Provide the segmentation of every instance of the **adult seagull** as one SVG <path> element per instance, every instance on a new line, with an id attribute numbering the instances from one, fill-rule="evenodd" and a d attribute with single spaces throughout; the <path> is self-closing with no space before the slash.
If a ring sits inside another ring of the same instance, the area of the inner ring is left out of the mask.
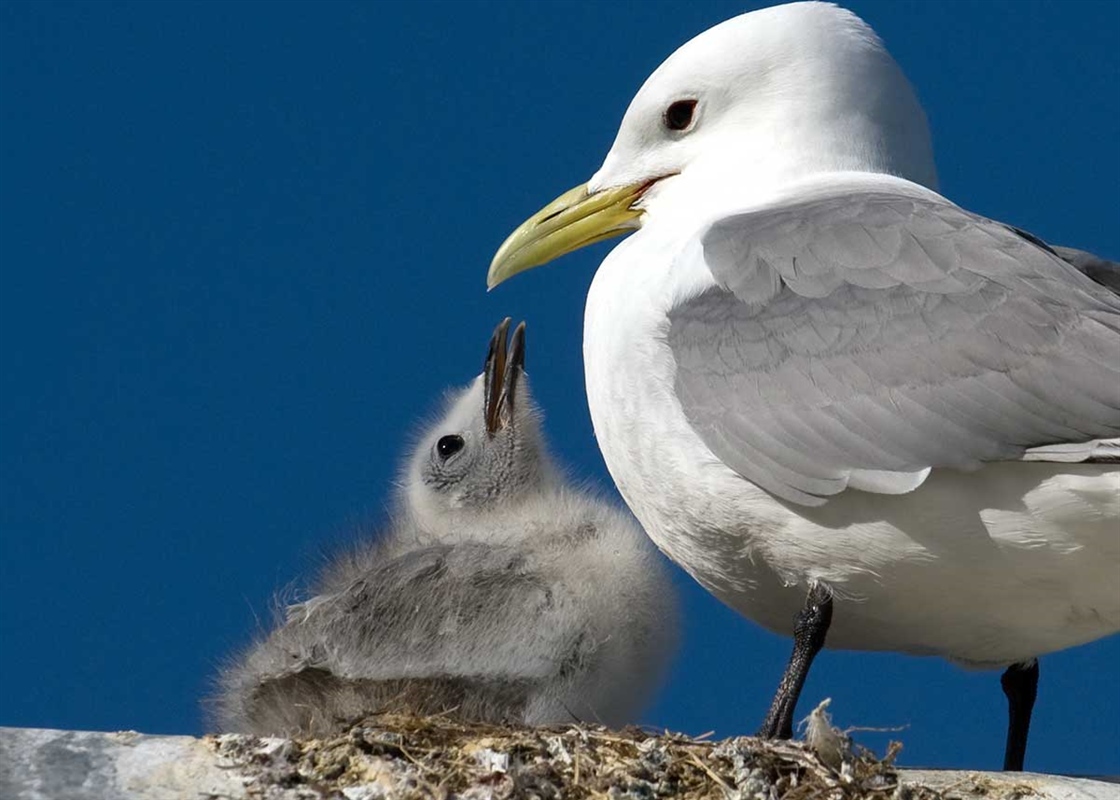
<path id="1" fill-rule="evenodd" d="M 1001 680 L 1010 708 L 1004 768 L 1022 769 L 1041 654 L 1084 643 L 1120 630 L 1120 443 L 1120 375 L 1120 266 L 1079 251 L 1051 247 L 1027 233 L 964 210 L 938 194 L 927 121 L 911 87 L 875 33 L 854 14 L 829 4 L 806 2 L 760 10 L 722 23 L 685 44 L 653 73 L 632 100 L 606 160 L 589 182 L 562 195 L 514 231 L 493 258 L 489 286 L 589 243 L 640 229 L 610 253 L 595 275 L 586 303 L 584 351 L 588 400 L 597 439 L 620 493 L 658 545 L 720 599 L 771 630 L 794 635 L 793 654 L 760 733 L 790 737 L 795 703 L 812 660 L 822 645 L 940 655 L 974 667 L 1007 667 Z"/>

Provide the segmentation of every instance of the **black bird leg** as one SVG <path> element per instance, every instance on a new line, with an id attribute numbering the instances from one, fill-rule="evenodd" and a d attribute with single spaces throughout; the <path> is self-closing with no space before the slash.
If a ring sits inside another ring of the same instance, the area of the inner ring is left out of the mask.
<path id="1" fill-rule="evenodd" d="M 1036 698 L 1039 675 L 1039 667 L 1037 659 L 1024 664 L 1012 664 L 1001 676 L 1001 685 L 1008 702 L 1008 727 L 1003 769 L 1007 771 L 1022 771 L 1023 769 L 1031 717 Z"/>
<path id="2" fill-rule="evenodd" d="M 791 739 L 793 734 L 793 717 L 800 694 L 814 658 L 823 647 L 832 617 L 833 605 L 831 593 L 824 585 L 812 584 L 803 607 L 795 621 L 793 651 L 767 715 L 757 735 L 763 738 Z"/>

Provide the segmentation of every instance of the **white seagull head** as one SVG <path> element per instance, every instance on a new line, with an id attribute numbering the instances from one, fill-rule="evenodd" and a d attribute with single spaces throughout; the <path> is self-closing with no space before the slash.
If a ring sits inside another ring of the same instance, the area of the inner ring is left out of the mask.
<path id="1" fill-rule="evenodd" d="M 892 174 L 935 189 L 937 180 L 926 117 L 909 83 L 874 31 L 853 13 L 826 2 L 798 2 L 743 14 L 703 32 L 678 49 L 646 80 L 626 111 L 615 140 L 601 167 L 586 184 L 567 192 L 517 229 L 496 254 L 487 280 L 491 287 L 516 273 L 602 239 L 623 234 L 664 213 L 678 220 L 702 217 L 708 209 L 766 199 L 794 180 L 821 172 L 857 171 Z"/>

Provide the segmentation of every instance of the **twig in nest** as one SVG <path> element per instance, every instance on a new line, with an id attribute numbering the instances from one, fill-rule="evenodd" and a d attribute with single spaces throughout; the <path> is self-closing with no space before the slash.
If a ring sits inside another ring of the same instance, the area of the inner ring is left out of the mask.
<path id="1" fill-rule="evenodd" d="M 733 788 L 729 785 L 716 773 L 712 770 L 693 752 L 689 750 L 689 756 L 692 762 L 704 772 L 724 790 L 729 795 L 733 792 Z"/>

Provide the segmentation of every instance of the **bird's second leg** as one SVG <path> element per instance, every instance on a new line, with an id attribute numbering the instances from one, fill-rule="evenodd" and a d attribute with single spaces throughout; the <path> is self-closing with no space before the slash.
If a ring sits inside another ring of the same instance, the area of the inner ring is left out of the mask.
<path id="1" fill-rule="evenodd" d="M 761 738 L 791 739 L 793 734 L 793 715 L 803 686 L 814 658 L 824 645 L 832 617 L 833 603 L 831 593 L 824 585 L 812 584 L 802 610 L 798 614 L 795 622 L 793 651 L 768 713 L 758 733 Z"/>
<path id="2" fill-rule="evenodd" d="M 1039 676 L 1039 667 L 1037 659 L 1025 664 L 1012 664 L 1001 676 L 1001 685 L 1008 702 L 1009 718 L 1003 769 L 1007 771 L 1022 771 L 1023 767 L 1031 717 L 1037 694 L 1037 687 Z"/>

